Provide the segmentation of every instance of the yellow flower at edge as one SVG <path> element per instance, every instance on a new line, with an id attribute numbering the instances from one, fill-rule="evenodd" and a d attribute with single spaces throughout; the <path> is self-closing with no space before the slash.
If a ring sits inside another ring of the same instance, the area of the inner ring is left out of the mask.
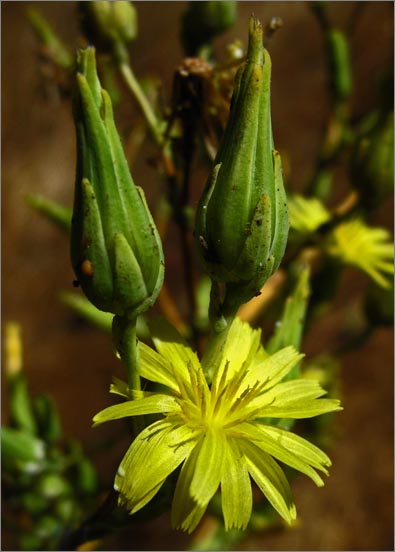
<path id="1" fill-rule="evenodd" d="M 215 366 L 212 384 L 208 385 L 204 375 L 205 366 L 200 363 L 197 356 L 172 328 L 162 324 L 155 328 L 153 339 L 157 352 L 146 345 L 140 343 L 140 371 L 142 377 L 167 387 L 169 391 L 161 393 L 142 393 L 142 397 L 106 408 L 94 417 L 95 424 L 129 416 L 159 413 L 164 417 L 146 427 L 134 440 L 122 460 L 115 479 L 115 488 L 120 493 L 119 502 L 132 514 L 140 509 L 152 499 L 169 475 L 182 464 L 172 504 L 172 524 L 191 533 L 200 521 L 211 499 L 220 487 L 225 529 L 245 528 L 249 521 L 252 509 L 251 477 L 278 513 L 290 524 L 297 516 L 289 484 L 277 460 L 309 476 L 320 487 L 323 482 L 316 469 L 326 474 L 331 462 L 327 455 L 313 444 L 291 432 L 266 424 L 264 418 L 307 418 L 341 409 L 337 400 L 320 398 L 326 393 L 316 380 L 297 379 L 281 382 L 302 356 L 292 347 L 287 347 L 269 356 L 261 346 L 260 331 L 235 318 L 222 347 L 210 360 Z M 119 382 L 111 390 L 128 398 L 128 389 Z"/>
<path id="2" fill-rule="evenodd" d="M 327 250 L 330 255 L 340 258 L 346 264 L 353 265 L 366 273 L 380 286 L 384 288 L 389 288 L 391 284 L 391 277 L 394 273 L 394 246 L 391 240 L 391 235 L 385 228 L 375 227 L 370 227 L 364 223 L 361 219 L 355 218 L 337 225 L 332 231 L 328 237 L 327 246 Z"/>

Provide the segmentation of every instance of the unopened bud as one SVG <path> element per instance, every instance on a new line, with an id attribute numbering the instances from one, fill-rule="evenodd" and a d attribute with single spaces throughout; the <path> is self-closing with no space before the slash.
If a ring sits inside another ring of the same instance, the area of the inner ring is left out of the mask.
<path id="1" fill-rule="evenodd" d="M 125 44 L 133 40 L 137 37 L 137 14 L 132 2 L 126 1 L 91 1 L 87 2 L 80 2 L 80 9 L 83 18 L 82 23 L 84 31 L 88 38 L 100 50 L 109 50 L 114 49 L 118 51 L 120 46 Z"/>
<path id="2" fill-rule="evenodd" d="M 90 48 L 80 51 L 78 61 L 78 91 L 74 105 L 74 114 L 77 133 L 77 171 L 71 237 L 71 257 L 74 270 L 85 294 L 94 305 L 101 310 L 132 318 L 148 309 L 155 301 L 163 283 L 164 265 L 161 241 L 145 200 L 144 193 L 133 182 L 114 121 L 111 102 L 107 92 L 102 90 L 96 72 L 95 49 Z"/>
<path id="3" fill-rule="evenodd" d="M 261 24 L 251 17 L 247 58 L 239 70 L 236 78 L 228 123 L 204 193 L 198 208 L 196 226 L 196 237 L 198 250 L 208 272 L 214 282 L 227 285 L 227 299 L 236 304 L 246 302 L 259 292 L 264 283 L 277 268 L 283 256 L 288 236 L 288 219 L 286 197 L 283 185 L 280 155 L 274 148 L 271 125 L 270 104 L 270 86 L 271 64 L 269 55 L 263 46 Z"/>

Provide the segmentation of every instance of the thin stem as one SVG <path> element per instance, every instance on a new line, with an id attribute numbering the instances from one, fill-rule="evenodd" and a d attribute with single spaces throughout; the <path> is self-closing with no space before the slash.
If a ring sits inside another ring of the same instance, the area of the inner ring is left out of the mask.
<path id="1" fill-rule="evenodd" d="M 163 138 L 159 130 L 159 122 L 148 100 L 135 76 L 133 71 L 129 63 L 123 62 L 119 64 L 119 69 L 125 83 L 133 94 L 141 109 L 146 119 L 153 136 L 158 145 L 162 145 Z"/>
<path id="2" fill-rule="evenodd" d="M 136 332 L 136 320 L 130 321 L 125 328 L 123 336 L 123 353 L 121 357 L 127 372 L 129 388 L 135 390 L 141 390 L 140 376 L 138 370 L 138 342 Z"/>
<path id="3" fill-rule="evenodd" d="M 209 384 L 212 380 L 216 366 L 215 358 L 222 347 L 235 316 L 240 305 L 225 305 L 221 297 L 221 291 L 220 287 L 216 282 L 212 282 L 209 311 L 209 315 L 212 332 L 202 360 L 202 366 L 206 378 Z"/>
<path id="4" fill-rule="evenodd" d="M 136 318 L 129 320 L 128 318 L 116 315 L 113 320 L 112 329 L 113 338 L 115 349 L 119 354 L 126 371 L 129 389 L 137 391 L 141 389 L 138 367 L 138 344 L 136 330 Z"/>
<path id="5" fill-rule="evenodd" d="M 138 367 L 139 363 L 139 350 L 136 329 L 136 318 L 129 320 L 128 318 L 120 316 L 114 316 L 112 329 L 115 348 L 118 352 L 127 374 L 128 388 L 133 391 L 141 391 L 141 385 Z M 141 416 L 133 418 L 133 430 L 135 437 L 144 429 L 144 419 Z"/>

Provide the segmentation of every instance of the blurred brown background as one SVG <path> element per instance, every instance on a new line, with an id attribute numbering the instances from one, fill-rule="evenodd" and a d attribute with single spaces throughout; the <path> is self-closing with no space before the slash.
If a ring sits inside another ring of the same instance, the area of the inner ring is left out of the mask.
<path id="1" fill-rule="evenodd" d="M 91 417 L 110 402 L 108 387 L 113 374 L 121 375 L 121 370 L 112 354 L 110 337 L 80 322 L 57 300 L 59 289 L 71 289 L 72 278 L 66 236 L 26 206 L 24 196 L 29 192 L 36 192 L 69 205 L 72 201 L 75 157 L 74 132 L 69 101 L 59 100 L 49 84 L 44 86 L 37 55 L 37 43 L 25 19 L 25 11 L 30 5 L 39 8 L 69 46 L 77 47 L 79 31 L 75 2 L 2 2 L 2 253 L 2 321 L 17 320 L 23 327 L 25 365 L 33 393 L 50 391 L 57 401 L 67 435 L 80 439 L 91 449 L 114 431 L 110 426 L 91 430 Z M 290 531 L 251 535 L 239 547 L 245 550 L 393 550 L 393 337 L 390 329 L 378 329 L 358 350 L 343 356 L 342 377 L 344 412 L 337 417 L 337 438 L 330 453 L 334 465 L 325 487 L 319 490 L 303 476 L 296 479 L 293 486 L 299 517 L 298 525 Z M 324 54 L 320 30 L 305 2 L 240 2 L 237 25 L 216 42 L 216 51 L 221 54 L 227 41 L 238 36 L 245 44 L 248 18 L 252 11 L 266 24 L 272 16 L 280 16 L 285 24 L 269 43 L 273 63 L 272 116 L 277 147 L 288 154 L 293 187 L 300 190 L 312 170 L 312 161 L 318 150 L 328 107 Z M 368 112 L 377 102 L 376 82 L 384 70 L 393 62 L 393 2 L 331 2 L 330 12 L 334 22 L 344 29 L 355 16 L 356 4 L 364 4 L 355 25 L 351 46 L 355 83 L 352 104 L 356 117 Z M 133 66 L 137 75 L 154 74 L 163 80 L 162 94 L 165 102 L 169 101 L 173 71 L 183 58 L 178 38 L 180 16 L 185 8 L 186 2 L 138 2 L 139 37 L 131 47 Z M 339 292 L 327 318 L 310 332 L 302 350 L 311 355 L 326 351 L 338 339 L 342 323 L 367 279 L 355 271 L 346 271 Z M 105 543 L 106 550 L 175 550 L 184 548 L 189 538 L 170 529 L 166 515 L 153 522 L 124 532 Z M 152 203 L 161 188 L 155 170 L 148 161 L 155 150 L 148 140 L 133 167 L 134 180 L 145 187 Z M 109 484 L 127 443 L 122 442 L 115 448 L 101 452 L 94 457 L 104 479 Z M 176 241 L 166 244 L 168 282 L 171 288 L 178 288 Z M 375 223 L 392 226 L 392 204 L 387 204 L 375 212 Z M 132 105 L 120 119 L 121 127 L 133 124 L 137 111 Z M 195 180 L 202 187 L 205 175 L 197 172 Z M 339 172 L 339 188 L 345 175 Z"/>

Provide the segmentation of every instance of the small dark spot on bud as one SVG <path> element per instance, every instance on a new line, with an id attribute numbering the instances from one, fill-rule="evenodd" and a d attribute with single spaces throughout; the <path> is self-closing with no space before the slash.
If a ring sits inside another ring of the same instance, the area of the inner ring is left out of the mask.
<path id="1" fill-rule="evenodd" d="M 256 292 L 255 292 L 254 296 L 257 297 L 261 295 L 261 291 L 260 290 Z"/>
<path id="2" fill-rule="evenodd" d="M 83 261 L 81 265 L 81 270 L 82 274 L 88 277 L 92 277 L 94 273 L 93 264 L 90 260 L 87 259 Z"/>
<path id="3" fill-rule="evenodd" d="M 72 281 L 72 285 L 74 288 L 78 288 L 80 285 L 80 281 L 76 279 Z"/>
<path id="4" fill-rule="evenodd" d="M 263 220 L 261 219 L 256 219 L 256 224 L 257 226 L 261 226 L 263 222 Z"/>
<path id="5" fill-rule="evenodd" d="M 277 188 L 277 192 L 280 192 L 280 190 L 281 189 Z"/>

